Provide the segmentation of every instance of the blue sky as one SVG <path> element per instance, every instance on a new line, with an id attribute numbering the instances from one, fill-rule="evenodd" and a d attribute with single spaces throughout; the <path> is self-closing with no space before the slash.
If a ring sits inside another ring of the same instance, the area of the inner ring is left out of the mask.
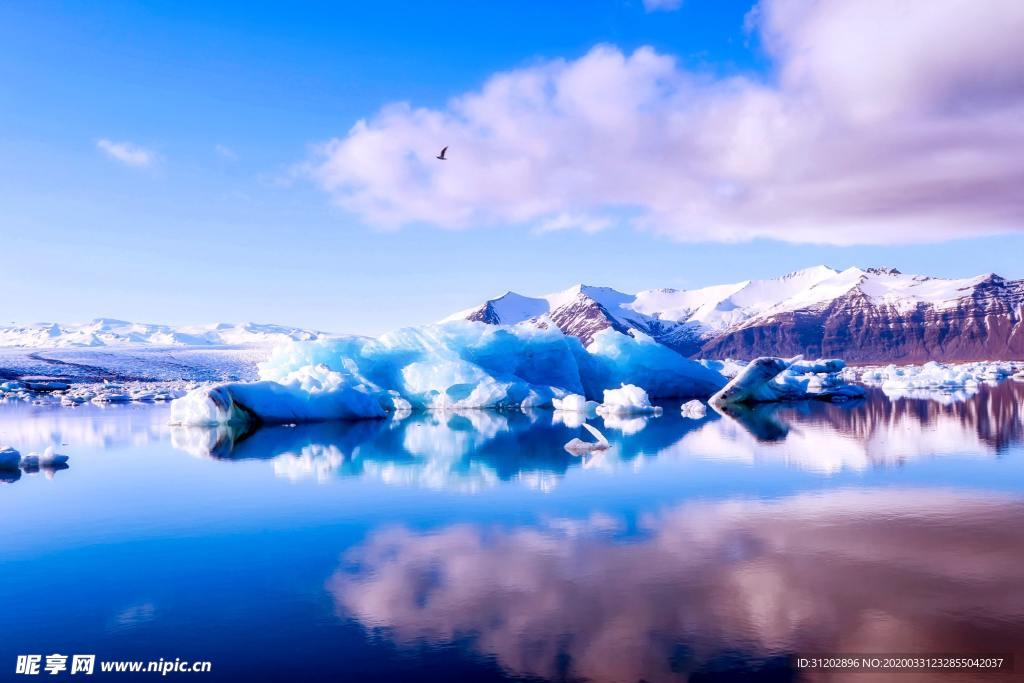
<path id="1" fill-rule="evenodd" d="M 821 226 L 822 243 L 796 222 L 789 234 L 734 213 L 714 213 L 699 231 L 664 219 L 678 205 L 631 194 L 612 207 L 593 197 L 594 187 L 567 186 L 565 207 L 555 195 L 538 212 L 518 217 L 529 196 L 510 195 L 501 212 L 490 212 L 490 189 L 439 197 L 440 206 L 423 211 L 420 195 L 387 185 L 391 166 L 370 177 L 343 151 L 362 139 L 349 131 L 360 118 L 388 134 L 414 136 L 432 154 L 451 137 L 473 141 L 451 100 L 480 90 L 497 73 L 526 73 L 584 59 L 600 44 L 631 62 L 643 46 L 674 64 L 657 81 L 694 75 L 713 86 L 687 96 L 706 99 L 736 78 L 772 89 L 783 77 L 782 60 L 746 19 L 752 2 L 689 0 L 674 11 L 647 12 L 640 1 L 610 1 L 572 3 L 187 3 L 7 3 L 0 7 L 0 223 L 6 281 L 2 321 L 80 321 L 101 316 L 169 323 L 252 320 L 365 333 L 431 321 L 507 289 L 539 294 L 582 281 L 632 290 L 660 286 L 689 287 L 779 274 L 811 265 L 893 265 L 905 271 L 957 277 L 992 271 L 1011 277 L 1024 277 L 1019 217 L 999 203 L 1000 222 L 991 231 L 985 222 L 998 212 L 952 205 L 947 213 L 964 220 L 888 241 L 885 226 L 865 230 L 871 244 L 860 244 L 847 213 Z M 378 112 L 398 101 L 445 116 L 435 140 L 412 114 L 386 121 Z M 595 220 L 601 229 L 538 230 L 554 214 L 580 225 Z M 366 205 L 395 196 L 386 220 Z M 332 138 L 342 146 L 337 158 L 318 150 Z M 726 242 L 715 241 L 718 218 L 731 229 Z M 463 220 L 436 219 L 448 207 Z M 538 169 L 559 178 L 565 167 Z M 455 148 L 446 170 L 460 163 Z"/>

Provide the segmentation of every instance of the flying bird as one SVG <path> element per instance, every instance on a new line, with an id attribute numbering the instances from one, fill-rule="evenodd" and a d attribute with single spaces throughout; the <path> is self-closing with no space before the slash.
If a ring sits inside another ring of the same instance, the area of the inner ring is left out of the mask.
<path id="1" fill-rule="evenodd" d="M 441 151 L 439 155 L 436 156 L 437 159 L 442 160 L 446 160 L 446 152 L 449 146 L 445 146 Z"/>

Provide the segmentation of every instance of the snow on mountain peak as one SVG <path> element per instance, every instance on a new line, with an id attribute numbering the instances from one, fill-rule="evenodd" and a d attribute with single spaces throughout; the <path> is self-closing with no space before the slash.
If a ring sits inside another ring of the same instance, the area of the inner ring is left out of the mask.
<path id="1" fill-rule="evenodd" d="M 257 345 L 273 343 L 287 339 L 308 340 L 323 336 L 322 332 L 269 324 L 247 323 L 241 324 L 217 323 L 209 325 L 175 327 L 166 325 L 138 323 L 109 318 L 97 318 L 87 323 L 77 324 L 41 323 L 0 325 L 0 347 L 90 347 L 140 345 L 153 346 L 190 346 Z"/>
<path id="2" fill-rule="evenodd" d="M 448 318 L 479 320 L 490 323 L 548 325 L 553 324 L 587 343 L 598 330 L 610 328 L 620 331 L 638 330 L 685 354 L 696 353 L 714 339 L 739 334 L 747 328 L 779 325 L 791 327 L 804 321 L 837 315 L 860 316 L 837 323 L 844 330 L 849 324 L 868 325 L 879 317 L 918 316 L 899 324 L 916 325 L 922 310 L 935 315 L 957 307 L 973 311 L 970 300 L 986 301 L 1001 300 L 987 305 L 994 310 L 1018 311 L 1024 283 L 1006 281 L 992 274 L 962 279 L 951 279 L 905 274 L 893 267 L 847 268 L 841 271 L 821 264 L 774 278 L 744 281 L 687 290 L 666 288 L 644 290 L 635 294 L 579 283 L 559 292 L 535 297 L 516 296 L 516 306 L 503 303 L 503 297 Z M 806 327 L 792 337 L 777 343 L 798 353 L 807 352 L 799 340 L 813 338 L 821 329 Z M 750 336 L 747 342 L 729 341 L 731 353 L 756 339 Z M 924 352 L 917 348 L 907 352 L 919 355 Z M 836 338 L 850 336 L 845 332 Z"/>

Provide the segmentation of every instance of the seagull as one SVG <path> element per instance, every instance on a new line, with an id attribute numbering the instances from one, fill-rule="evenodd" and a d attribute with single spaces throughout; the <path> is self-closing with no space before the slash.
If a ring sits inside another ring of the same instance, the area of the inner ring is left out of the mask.
<path id="1" fill-rule="evenodd" d="M 441 151 L 439 155 L 436 156 L 437 159 L 442 160 L 446 160 L 446 152 L 449 146 L 445 146 Z"/>

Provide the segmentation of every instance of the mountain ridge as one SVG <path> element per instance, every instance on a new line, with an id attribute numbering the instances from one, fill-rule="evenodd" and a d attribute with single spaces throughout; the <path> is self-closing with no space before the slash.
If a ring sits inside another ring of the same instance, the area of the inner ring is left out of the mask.
<path id="1" fill-rule="evenodd" d="M 1024 358 L 1024 280 L 1008 280 L 994 273 L 956 279 L 906 274 L 892 267 L 850 268 L 840 271 L 821 264 L 769 279 L 749 280 L 688 290 L 661 288 L 629 294 L 609 288 L 578 284 L 562 291 L 536 297 L 511 292 L 445 318 L 477 320 L 490 324 L 554 326 L 588 344 L 599 330 L 611 328 L 621 332 L 637 330 L 687 356 L 749 358 L 761 355 L 836 356 L 859 362 L 904 362 L 981 360 L 988 359 L 1013 360 Z"/>

